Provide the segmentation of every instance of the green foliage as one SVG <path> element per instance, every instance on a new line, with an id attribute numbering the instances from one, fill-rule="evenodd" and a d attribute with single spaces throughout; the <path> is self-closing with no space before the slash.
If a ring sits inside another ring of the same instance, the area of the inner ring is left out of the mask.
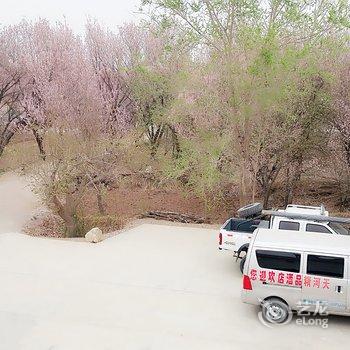
<path id="1" fill-rule="evenodd" d="M 169 163 L 165 170 L 166 176 L 182 180 L 205 198 L 222 184 L 228 181 L 237 184 L 246 181 L 245 172 L 250 173 L 249 180 L 251 188 L 256 188 L 256 182 L 268 199 L 274 182 L 282 169 L 293 167 L 295 162 L 300 169 L 300 162 L 313 156 L 314 150 L 326 142 L 326 127 L 331 100 L 327 89 L 330 73 L 325 63 L 344 47 L 349 9 L 348 0 L 313 2 L 283 0 L 263 1 L 235 0 L 218 0 L 214 1 L 152 1 L 152 9 L 165 17 L 184 32 L 193 36 L 192 43 L 198 43 L 193 52 L 195 58 L 203 52 L 205 59 L 195 61 L 196 69 L 188 73 L 183 80 L 182 95 L 174 100 L 167 112 L 183 135 L 180 139 L 181 151 L 179 157 Z M 233 164 L 222 166 L 222 158 L 232 160 Z"/>
<path id="2" fill-rule="evenodd" d="M 220 170 L 218 166 L 221 157 L 228 141 L 225 137 L 221 137 L 209 131 L 202 131 L 195 140 L 184 139 L 182 143 L 181 154 L 172 162 L 165 163 L 163 171 L 166 177 L 172 179 L 181 180 L 185 185 L 194 190 L 196 194 L 200 196 L 208 202 L 212 198 L 219 195 L 220 190 L 219 185 L 222 182 L 224 175 Z"/>

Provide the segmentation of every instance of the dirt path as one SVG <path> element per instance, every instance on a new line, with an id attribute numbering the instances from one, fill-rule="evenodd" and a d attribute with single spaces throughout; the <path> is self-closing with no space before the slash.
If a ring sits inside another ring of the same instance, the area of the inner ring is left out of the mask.
<path id="1" fill-rule="evenodd" d="M 10 232 L 21 232 L 25 224 L 40 206 L 39 200 L 36 195 L 32 193 L 25 178 L 12 173 L 8 173 L 0 176 L 0 234 Z"/>

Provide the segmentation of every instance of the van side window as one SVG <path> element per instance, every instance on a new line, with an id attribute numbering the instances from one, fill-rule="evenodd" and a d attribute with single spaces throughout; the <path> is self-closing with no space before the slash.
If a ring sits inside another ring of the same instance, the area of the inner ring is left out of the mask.
<path id="1" fill-rule="evenodd" d="M 300 225 L 300 223 L 291 221 L 280 221 L 279 225 L 279 229 L 284 230 L 290 230 L 299 231 Z"/>
<path id="2" fill-rule="evenodd" d="M 325 256 L 315 255 L 308 255 L 307 260 L 307 274 L 322 276 L 337 278 L 343 278 L 344 272 L 344 258 L 338 257 Z"/>
<path id="3" fill-rule="evenodd" d="M 321 225 L 315 224 L 307 224 L 306 227 L 306 231 L 309 232 L 326 233 L 331 234 L 331 231 L 326 227 Z"/>
<path id="4" fill-rule="evenodd" d="M 300 272 L 300 263 L 301 255 L 297 253 L 289 252 L 276 251 L 262 250 L 256 250 L 256 254 L 258 265 L 262 268 L 278 270 L 282 271 L 295 272 Z"/>

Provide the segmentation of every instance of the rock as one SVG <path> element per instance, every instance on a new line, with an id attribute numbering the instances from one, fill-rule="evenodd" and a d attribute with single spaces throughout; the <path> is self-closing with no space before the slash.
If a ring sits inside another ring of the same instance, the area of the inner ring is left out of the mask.
<path id="1" fill-rule="evenodd" d="M 102 230 L 96 227 L 96 228 L 91 229 L 90 231 L 86 233 L 85 238 L 88 242 L 95 243 L 97 243 L 103 240 L 102 231 Z"/>

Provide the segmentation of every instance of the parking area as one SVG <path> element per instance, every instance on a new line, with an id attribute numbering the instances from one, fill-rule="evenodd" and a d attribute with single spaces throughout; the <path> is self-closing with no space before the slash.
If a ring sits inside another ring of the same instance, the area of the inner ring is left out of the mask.
<path id="1" fill-rule="evenodd" d="M 0 348 L 6 350 L 24 349 L 28 350 L 55 349 L 138 349 L 142 350 L 199 349 L 231 349 L 259 347 L 259 349 L 311 349 L 330 348 L 345 349 L 350 338 L 350 319 L 343 317 L 330 317 L 328 330 L 317 326 L 299 326 L 294 322 L 284 327 L 268 328 L 260 323 L 257 316 L 259 310 L 253 306 L 242 304 L 240 300 L 241 275 L 230 254 L 217 251 L 217 230 L 179 226 L 144 224 L 95 245 L 80 242 L 40 239 L 14 233 L 0 234 Z"/>

